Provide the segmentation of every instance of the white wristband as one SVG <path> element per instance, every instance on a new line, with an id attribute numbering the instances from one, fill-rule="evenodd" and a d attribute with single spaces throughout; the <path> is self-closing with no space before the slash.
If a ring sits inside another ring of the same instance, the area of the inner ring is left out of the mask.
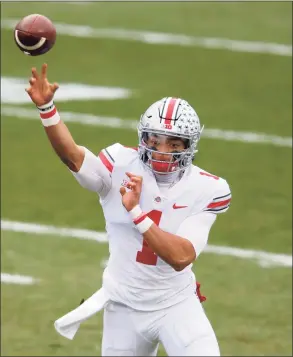
<path id="1" fill-rule="evenodd" d="M 136 205 L 130 212 L 129 210 L 129 214 L 132 220 L 134 220 L 138 218 L 142 213 L 142 210 L 139 205 Z"/>
<path id="2" fill-rule="evenodd" d="M 38 107 L 42 123 L 45 127 L 47 127 L 58 124 L 60 120 L 60 117 L 54 104 L 53 101 L 53 100 L 48 103 L 42 106 Z"/>
<path id="3" fill-rule="evenodd" d="M 143 234 L 151 227 L 154 222 L 148 217 L 146 216 L 140 223 L 136 224 L 136 227 L 138 231 L 142 234 Z"/>
<path id="4" fill-rule="evenodd" d="M 40 111 L 44 111 L 48 109 L 49 109 L 49 108 L 54 106 L 54 103 L 52 99 L 51 101 L 41 106 L 37 106 L 37 107 Z"/>
<path id="5" fill-rule="evenodd" d="M 143 212 L 139 205 L 137 205 L 130 211 L 129 212 L 130 216 L 138 231 L 142 234 L 146 232 L 151 226 L 154 222 L 148 217 L 146 213 Z"/>

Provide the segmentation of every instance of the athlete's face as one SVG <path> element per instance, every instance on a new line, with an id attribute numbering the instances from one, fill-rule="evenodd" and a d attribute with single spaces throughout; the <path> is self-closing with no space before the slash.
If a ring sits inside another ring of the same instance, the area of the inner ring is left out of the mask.
<path id="1" fill-rule="evenodd" d="M 159 152 L 153 152 L 151 157 L 155 160 L 164 161 L 170 161 L 171 157 L 172 156 L 167 154 L 169 153 L 180 152 L 184 150 L 185 148 L 184 142 L 180 138 L 164 136 L 165 135 L 149 134 L 146 143 L 148 147 L 152 148 Z"/>

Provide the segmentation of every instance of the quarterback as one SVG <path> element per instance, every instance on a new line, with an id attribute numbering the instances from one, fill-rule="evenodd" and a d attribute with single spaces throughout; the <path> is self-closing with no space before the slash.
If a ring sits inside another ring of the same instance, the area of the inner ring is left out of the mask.
<path id="1" fill-rule="evenodd" d="M 47 78 L 47 65 L 43 64 L 40 74 L 34 67 L 27 92 L 39 111 L 41 120 L 49 140 L 57 155 L 67 166 L 81 186 L 98 194 L 105 218 L 110 252 L 109 262 L 104 271 L 102 287 L 78 307 L 55 321 L 55 328 L 63 336 L 72 339 L 81 323 L 99 311 L 104 309 L 102 356 L 156 356 L 160 342 L 169 356 L 219 356 L 220 352 L 215 334 L 202 306 L 196 287 L 196 279 L 191 266 L 206 246 L 210 230 L 218 214 L 228 211 L 231 198 L 230 188 L 226 180 L 212 174 L 192 164 L 202 130 L 199 119 L 194 109 L 182 98 L 166 97 L 152 104 L 141 117 L 138 126 L 138 148 L 132 148 L 116 143 L 105 148 L 97 155 L 75 142 L 68 129 L 62 121 L 53 101 L 54 94 L 58 87 L 57 83 L 51 84 Z"/>

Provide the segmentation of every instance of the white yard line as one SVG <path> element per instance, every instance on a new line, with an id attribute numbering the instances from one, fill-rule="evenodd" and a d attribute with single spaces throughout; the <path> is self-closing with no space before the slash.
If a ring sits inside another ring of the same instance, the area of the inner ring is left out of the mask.
<path id="1" fill-rule="evenodd" d="M 129 99 L 132 95 L 132 91 L 126 88 L 107 86 L 101 86 L 70 82 L 59 83 L 60 87 L 54 98 L 57 102 L 78 101 L 101 100 L 109 101 L 107 100 Z M 14 105 L 22 105 L 31 103 L 30 97 L 27 94 L 24 89 L 28 84 L 28 79 L 26 78 L 19 77 L 1 76 L 1 104 Z"/>
<path id="2" fill-rule="evenodd" d="M 5 220 L 1 220 L 1 230 L 7 231 L 22 232 L 36 234 L 41 234 L 56 235 L 64 237 L 70 237 L 82 239 L 87 240 L 94 240 L 103 243 L 107 242 L 107 238 L 105 233 L 100 233 L 95 231 L 82 229 L 62 228 L 49 225 L 43 225 L 35 223 L 30 223 L 20 222 Z"/>
<path id="3" fill-rule="evenodd" d="M 101 243 L 107 243 L 107 235 L 103 232 L 98 232 L 90 230 L 70 228 L 62 228 L 49 225 L 43 225 L 35 223 L 17 222 L 18 221 L 1 220 L 1 230 L 6 231 L 23 232 L 25 233 L 55 235 L 65 237 L 70 237 L 87 240 L 92 240 Z M 263 267 L 277 266 L 282 267 L 292 267 L 292 255 L 270 253 L 263 251 L 229 247 L 225 246 L 208 245 L 204 252 L 213 254 L 231 256 L 243 259 L 255 259 L 259 265 Z M 105 260 L 102 264 L 106 264 Z"/>
<path id="4" fill-rule="evenodd" d="M 285 137 L 261 133 L 247 132 L 217 129 L 209 129 L 205 128 L 202 137 L 212 139 L 216 139 L 228 141 L 236 141 L 246 143 L 268 144 L 276 146 L 287 147 L 292 147 L 292 137 Z M 68 122 L 77 123 L 85 125 L 101 126 L 110 128 L 129 129 L 137 130 L 138 120 L 126 120 L 114 117 L 106 117 L 83 113 L 66 112 L 62 112 L 61 116 L 64 122 Z M 26 119 L 40 120 L 36 110 L 19 107 L 13 107 L 2 105 L 1 108 L 1 115 L 8 117 L 16 117 Z"/>
<path id="5" fill-rule="evenodd" d="M 200 37 L 177 34 L 144 31 L 109 28 L 94 28 L 89 26 L 77 25 L 62 23 L 54 23 L 58 35 L 65 35 L 83 38 L 105 38 L 119 40 L 135 41 L 149 44 L 166 45 L 175 45 L 193 47 L 198 47 L 210 49 L 218 49 L 238 52 L 270 54 L 282 56 L 292 56 L 292 46 L 285 44 L 281 44 L 256 41 L 249 41 L 233 40 L 225 38 Z M 1 19 L 1 29 L 14 29 L 15 26 L 19 19 Z"/>
<path id="6" fill-rule="evenodd" d="M 37 281 L 38 280 L 34 278 L 29 276 L 26 276 L 15 274 L 1 273 L 1 283 L 13 284 L 22 285 L 31 285 L 36 283 Z"/>

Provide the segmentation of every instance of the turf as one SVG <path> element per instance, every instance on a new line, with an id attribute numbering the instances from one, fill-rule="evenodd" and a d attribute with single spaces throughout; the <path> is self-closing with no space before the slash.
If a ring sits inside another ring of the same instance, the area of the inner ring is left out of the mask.
<path id="1" fill-rule="evenodd" d="M 14 44 L 12 30 L 1 30 L 1 76 L 29 78 L 31 66 L 40 67 L 45 60 L 49 66 L 49 79 L 54 81 L 129 88 L 133 94 L 129 99 L 106 101 L 99 100 L 58 102 L 59 112 L 66 111 L 118 117 L 126 120 L 137 119 L 150 103 L 164 96 L 180 96 L 186 98 L 196 109 L 205 128 L 263 133 L 281 136 L 292 136 L 292 58 L 265 54 L 237 52 L 170 45 L 153 45 L 129 41 L 58 36 L 54 49 L 44 56 L 32 58 L 23 55 Z M 52 324 L 54 320 L 77 305 L 82 297 L 88 296 L 100 287 L 102 271 L 101 262 L 108 257 L 108 245 L 73 239 L 2 231 L 1 252 L 1 272 L 29 275 L 40 279 L 39 283 L 31 286 L 1 285 L 1 355 L 72 356 L 99 355 L 102 330 L 102 314 L 97 315 L 83 325 L 74 342 L 67 341 L 56 333 Z M 210 235 L 209 243 L 292 255 L 292 151 L 287 147 L 278 147 L 270 144 L 248 143 L 201 138 L 196 164 L 213 173 L 225 177 L 231 186 L 233 198 L 230 210 L 218 220 Z M 1 18 L 20 18 L 30 13 L 42 13 L 56 22 L 85 25 L 101 28 L 119 28 L 184 34 L 193 36 L 222 37 L 238 40 L 273 42 L 291 45 L 292 5 L 285 2 L 197 3 L 90 3 L 83 5 L 60 3 L 1 3 Z M 203 293 L 209 297 L 204 306 L 217 334 L 223 355 L 292 355 L 292 271 L 288 268 L 263 268 L 253 261 L 204 253 L 195 266 L 197 276 L 203 285 Z M 105 224 L 97 196 L 81 188 L 50 147 L 41 124 L 36 121 L 1 115 L 1 199 L 2 219 L 98 230 L 104 232 Z M 68 126 L 76 141 L 97 153 L 104 147 L 116 142 L 131 146 L 137 145 L 137 135 L 134 130 L 88 126 L 71 122 Z M 159 354 L 165 355 L 162 347 Z M 33 108 L 31 104 L 23 107 Z"/>

